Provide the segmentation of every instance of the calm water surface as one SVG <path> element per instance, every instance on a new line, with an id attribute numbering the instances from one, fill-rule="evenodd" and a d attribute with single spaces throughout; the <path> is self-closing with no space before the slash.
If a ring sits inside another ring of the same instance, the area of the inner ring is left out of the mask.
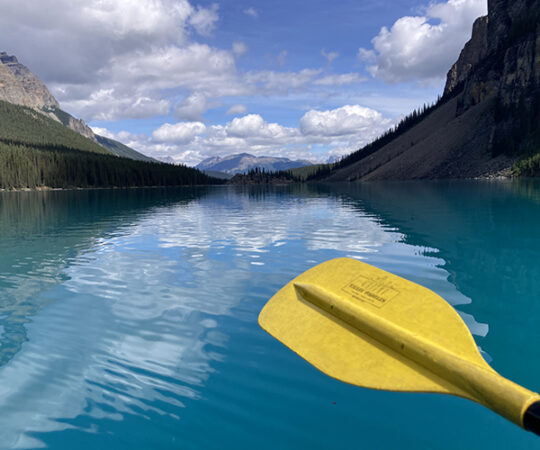
<path id="1" fill-rule="evenodd" d="M 376 392 L 349 386 L 327 378 L 262 331 L 256 321 L 263 304 L 288 280 L 317 263 L 339 256 L 358 258 L 422 284 L 442 295 L 458 310 L 473 333 L 487 360 L 501 373 L 533 390 L 540 391 L 539 321 L 540 317 L 540 182 L 527 180 L 518 182 L 424 182 L 248 189 L 218 187 L 207 189 L 0 193 L 0 448 L 237 449 L 419 449 L 537 448 L 540 440 L 489 411 L 466 400 L 441 395 Z"/>

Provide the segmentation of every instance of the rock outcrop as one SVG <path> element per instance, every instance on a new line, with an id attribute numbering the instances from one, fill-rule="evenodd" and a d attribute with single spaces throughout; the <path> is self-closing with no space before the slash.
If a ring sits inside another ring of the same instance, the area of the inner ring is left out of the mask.
<path id="1" fill-rule="evenodd" d="M 496 96 L 500 107 L 505 108 L 519 107 L 520 101 L 527 110 L 527 113 L 532 113 L 531 108 L 540 83 L 540 2 L 536 0 L 489 0 L 488 5 L 489 15 L 477 20 L 471 40 L 467 43 L 458 60 L 449 73 L 446 90 L 452 91 L 460 82 L 464 83 L 464 94 L 458 114 L 491 96 Z"/>
<path id="2" fill-rule="evenodd" d="M 92 130 L 87 126 L 83 120 L 75 118 L 60 109 L 60 105 L 41 80 L 35 75 L 14 56 L 9 55 L 5 52 L 0 52 L 0 99 L 15 104 L 28 107 L 46 115 L 56 121 L 61 123 L 82 135 L 96 142 L 96 137 Z"/>
<path id="3" fill-rule="evenodd" d="M 95 134 L 90 127 L 87 126 L 85 122 L 81 119 L 77 119 L 71 116 L 70 116 L 66 125 L 67 127 L 88 138 L 94 141 L 94 142 L 98 142 Z M 54 115 L 54 113 L 51 114 Z"/>
<path id="4" fill-rule="evenodd" d="M 13 103 L 22 105 L 36 109 L 51 108 L 59 108 L 59 104 L 49 91 L 42 81 L 37 77 L 25 66 L 19 63 L 15 56 L 11 56 L 4 52 L 0 52 L 0 56 L 1 70 L 5 77 L 7 70 L 14 76 L 5 78 L 5 87 L 12 92 L 11 98 Z M 6 97 L 1 99 L 8 101 Z"/>
<path id="5" fill-rule="evenodd" d="M 452 67 L 448 73 L 444 92 L 445 96 L 451 94 L 460 84 L 464 82 L 471 71 L 486 55 L 488 50 L 488 41 L 487 37 L 488 23 L 488 16 L 484 16 L 477 19 L 473 25 L 472 37 L 465 45 L 460 55 L 458 60 Z"/>
<path id="6" fill-rule="evenodd" d="M 7 102 L 21 105 L 31 107 L 31 102 L 20 81 L 19 81 L 8 67 L 1 63 L 0 64 L 0 99 L 7 101 Z"/>

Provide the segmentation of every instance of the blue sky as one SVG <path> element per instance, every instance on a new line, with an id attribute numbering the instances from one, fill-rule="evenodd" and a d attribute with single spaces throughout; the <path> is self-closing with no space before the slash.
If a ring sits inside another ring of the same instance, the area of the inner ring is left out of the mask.
<path id="1" fill-rule="evenodd" d="M 358 48 L 363 42 L 368 47 L 370 41 L 379 31 L 383 24 L 392 24 L 399 18 L 418 10 L 422 4 L 415 1 L 350 1 L 330 2 L 321 0 L 305 1 L 290 1 L 281 0 L 270 2 L 230 1 L 220 2 L 220 21 L 213 38 L 205 40 L 210 46 L 214 41 L 226 48 L 240 40 L 250 49 L 238 62 L 238 67 L 246 71 L 254 70 L 297 71 L 307 68 L 322 69 L 326 75 L 355 72 L 363 73 L 363 63 L 357 59 Z M 263 98 L 239 98 L 240 103 L 249 104 L 269 121 L 274 121 L 287 126 L 296 126 L 299 118 L 298 111 L 306 108 L 306 104 L 301 104 L 293 97 L 288 97 L 279 102 L 267 101 Z M 359 89 L 357 85 L 351 94 L 374 95 L 384 92 L 391 96 L 404 97 L 410 103 L 415 105 L 435 97 L 440 90 L 440 81 L 414 90 L 422 97 L 418 99 L 402 86 L 382 86 L 373 79 Z M 344 99 L 337 97 L 313 99 L 311 106 L 341 106 Z M 390 116 L 408 111 L 410 105 L 383 105 Z M 209 120 L 220 121 L 223 108 L 208 116 Z M 322 52 L 340 54 L 330 64 Z M 254 11 L 256 16 L 246 14 L 245 11 Z"/>
<path id="2" fill-rule="evenodd" d="M 13 54 L 45 81 L 64 109 L 88 122 L 97 132 L 119 140 L 144 153 L 165 160 L 194 165 L 208 157 L 244 152 L 255 154 L 324 161 L 353 151 L 376 137 L 412 109 L 435 100 L 444 85 L 444 77 L 470 35 L 473 19 L 487 12 L 487 0 L 409 0 L 357 1 L 289 0 L 261 1 L 127 0 L 40 0 L 0 1 L 4 14 L 0 17 L 5 51 Z"/>

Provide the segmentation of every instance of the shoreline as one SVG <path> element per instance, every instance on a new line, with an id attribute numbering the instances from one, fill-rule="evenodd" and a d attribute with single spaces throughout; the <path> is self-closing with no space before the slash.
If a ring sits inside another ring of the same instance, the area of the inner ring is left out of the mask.
<path id="1" fill-rule="evenodd" d="M 100 187 L 80 187 L 56 188 L 43 186 L 34 188 L 22 188 L 10 189 L 0 188 L 0 193 L 39 192 L 72 191 L 103 190 L 121 190 L 144 189 L 160 189 L 183 188 L 229 186 L 259 186 L 263 185 L 284 186 L 295 184 L 326 183 L 335 184 L 345 183 L 342 181 L 335 181 L 319 180 L 317 181 L 305 181 L 285 183 L 234 183 L 212 184 L 190 185 L 160 186 L 152 186 Z M 525 177 L 513 176 L 510 174 L 491 174 L 486 176 L 466 178 L 439 178 L 435 179 L 431 178 L 422 180 L 425 181 L 459 181 L 474 180 L 497 181 L 523 179 L 531 177 Z M 349 184 L 366 183 L 404 182 L 405 181 L 422 181 L 421 179 L 392 179 L 394 180 L 344 181 Z"/>
<path id="2" fill-rule="evenodd" d="M 34 188 L 18 188 L 10 189 L 0 188 L 0 193 L 9 192 L 41 192 L 64 191 L 74 191 L 97 190 L 116 190 L 139 189 L 166 189 L 173 188 L 200 187 L 219 186 L 223 186 L 220 184 L 202 184 L 200 185 L 185 185 L 163 186 L 132 186 L 120 187 L 116 186 L 108 187 L 80 187 L 58 188 L 48 187 L 42 186 Z"/>

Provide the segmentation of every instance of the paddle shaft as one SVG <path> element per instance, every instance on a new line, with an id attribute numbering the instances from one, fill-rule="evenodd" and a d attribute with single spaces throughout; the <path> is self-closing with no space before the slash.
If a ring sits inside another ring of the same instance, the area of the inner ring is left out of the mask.
<path id="1" fill-rule="evenodd" d="M 482 404 L 518 425 L 540 435 L 540 396 L 502 377 L 487 365 L 483 366 L 466 360 L 435 344 L 412 333 L 349 301 L 343 299 L 315 285 L 294 283 L 297 292 L 303 299 L 334 317 L 341 320 L 358 331 L 367 335 L 409 360 L 423 367 L 442 380 L 442 385 L 447 384 L 449 391 Z"/>

